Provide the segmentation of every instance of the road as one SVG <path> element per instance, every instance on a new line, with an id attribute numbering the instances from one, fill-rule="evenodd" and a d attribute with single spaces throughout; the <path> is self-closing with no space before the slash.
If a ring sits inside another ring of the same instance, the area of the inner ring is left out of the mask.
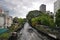
<path id="1" fill-rule="evenodd" d="M 40 34 L 33 28 L 26 22 L 24 25 L 24 28 L 17 34 L 19 34 L 18 38 L 19 36 L 18 40 L 49 40 L 47 37 Z"/>

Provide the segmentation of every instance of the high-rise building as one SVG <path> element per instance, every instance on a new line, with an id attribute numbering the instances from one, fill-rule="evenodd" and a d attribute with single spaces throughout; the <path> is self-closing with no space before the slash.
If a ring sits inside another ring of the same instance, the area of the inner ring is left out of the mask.
<path id="1" fill-rule="evenodd" d="M 56 18 L 56 16 L 55 18 L 56 13 L 58 10 L 59 8 L 60 10 L 60 0 L 58 0 L 54 2 L 54 23 Z"/>
<path id="2" fill-rule="evenodd" d="M 56 15 L 57 10 L 60 9 L 60 0 L 56 0 L 58 1 L 54 2 L 54 12 Z"/>
<path id="3" fill-rule="evenodd" d="M 43 3 L 40 7 L 40 11 L 42 12 L 46 12 L 46 5 L 44 4 Z"/>

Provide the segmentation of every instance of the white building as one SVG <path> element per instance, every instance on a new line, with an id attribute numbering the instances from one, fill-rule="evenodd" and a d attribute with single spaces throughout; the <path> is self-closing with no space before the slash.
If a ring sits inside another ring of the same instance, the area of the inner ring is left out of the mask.
<path id="1" fill-rule="evenodd" d="M 56 13 L 58 10 L 59 8 L 60 10 L 60 0 L 56 0 L 58 1 L 54 2 L 54 23 L 56 18 L 56 16 L 55 18 Z"/>
<path id="2" fill-rule="evenodd" d="M 11 26 L 12 22 L 12 18 L 13 17 L 9 16 L 9 11 L 3 10 L 1 7 L 0 10 L 0 28 L 6 28 Z"/>
<path id="3" fill-rule="evenodd" d="M 4 17 L 2 16 L 0 16 L 0 28 L 4 28 Z"/>
<path id="4" fill-rule="evenodd" d="M 13 20 L 11 16 L 8 16 L 7 21 L 7 26 L 10 27 L 12 25 L 13 21 L 11 20 Z"/>
<path id="5" fill-rule="evenodd" d="M 56 15 L 57 10 L 60 9 L 60 0 L 56 0 L 58 1 L 54 2 L 54 12 Z"/>

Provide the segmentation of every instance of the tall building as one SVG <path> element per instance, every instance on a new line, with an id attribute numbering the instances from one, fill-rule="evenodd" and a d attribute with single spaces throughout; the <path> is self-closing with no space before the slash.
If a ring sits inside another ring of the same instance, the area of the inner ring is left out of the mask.
<path id="1" fill-rule="evenodd" d="M 59 8 L 60 10 L 60 0 L 58 0 L 54 2 L 54 23 L 56 18 L 56 16 L 55 18 L 56 13 L 58 10 Z"/>
<path id="2" fill-rule="evenodd" d="M 46 12 L 46 5 L 44 4 L 43 3 L 40 7 L 40 11 L 42 12 Z"/>
<path id="3" fill-rule="evenodd" d="M 60 9 L 60 0 L 56 0 L 58 1 L 54 2 L 54 12 L 56 15 L 57 10 Z"/>

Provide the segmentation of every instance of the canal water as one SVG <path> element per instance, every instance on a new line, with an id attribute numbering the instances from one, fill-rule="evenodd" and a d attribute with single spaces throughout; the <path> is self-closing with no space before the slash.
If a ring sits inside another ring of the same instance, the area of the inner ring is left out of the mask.
<path id="1" fill-rule="evenodd" d="M 24 27 L 19 33 L 18 40 L 49 40 L 47 37 L 40 34 L 33 28 L 29 25 L 30 24 L 26 22 L 24 25 Z"/>

